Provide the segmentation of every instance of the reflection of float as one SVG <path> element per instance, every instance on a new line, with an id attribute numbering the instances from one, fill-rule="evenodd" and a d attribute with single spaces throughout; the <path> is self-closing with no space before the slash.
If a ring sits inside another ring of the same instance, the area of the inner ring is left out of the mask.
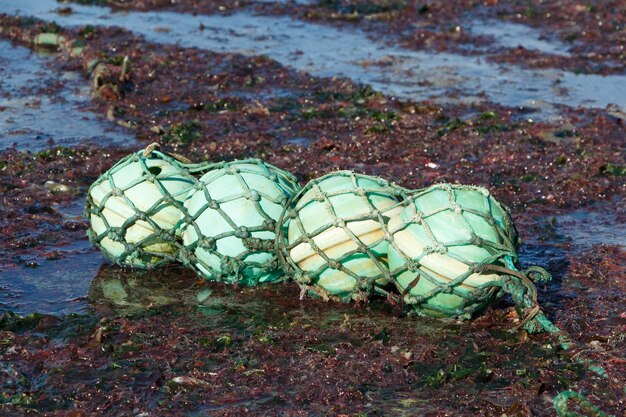
<path id="1" fill-rule="evenodd" d="M 89 302 L 92 307 L 97 308 L 104 306 L 111 308 L 119 315 L 126 315 L 144 312 L 150 309 L 176 305 L 189 305 L 196 304 L 203 296 L 203 292 L 210 291 L 205 285 L 197 285 L 198 281 L 196 276 L 182 268 L 174 267 L 148 273 L 140 271 L 125 270 L 106 264 L 101 266 L 89 289 Z"/>
<path id="2" fill-rule="evenodd" d="M 288 284 L 274 287 L 270 290 L 265 287 L 237 287 L 223 283 L 209 282 L 201 282 L 192 271 L 179 266 L 156 271 L 147 272 L 127 269 L 123 270 L 113 265 L 104 264 L 100 268 L 90 287 L 88 296 L 91 307 L 101 311 L 104 315 L 125 316 L 142 315 L 150 311 L 177 312 L 188 318 L 191 311 L 196 311 L 210 318 L 211 326 L 240 326 L 242 319 L 252 319 L 270 322 L 278 317 L 283 317 L 286 311 L 296 314 L 305 313 L 308 318 L 311 311 L 301 310 L 299 298 L 293 297 L 294 287 Z M 330 309 L 329 314 L 335 314 Z"/>

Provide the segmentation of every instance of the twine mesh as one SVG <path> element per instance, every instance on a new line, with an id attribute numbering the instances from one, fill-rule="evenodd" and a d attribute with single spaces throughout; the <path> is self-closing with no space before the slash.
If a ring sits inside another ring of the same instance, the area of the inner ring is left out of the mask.
<path id="1" fill-rule="evenodd" d="M 277 239 L 277 247 L 284 270 L 299 284 L 302 290 L 302 296 L 309 291 L 325 299 L 336 299 L 341 301 L 358 300 L 366 300 L 373 291 L 386 293 L 383 287 L 392 280 L 386 261 L 385 246 L 377 250 L 382 245 L 387 245 L 388 234 L 386 229 L 387 217 L 394 209 L 398 209 L 400 203 L 406 196 L 403 189 L 383 179 L 359 174 L 349 171 L 339 171 L 311 181 L 293 199 L 280 218 Z M 340 293 L 334 293 L 320 284 L 320 280 L 325 272 L 332 273 L 339 271 L 354 280 L 354 288 Z M 352 248 L 334 256 L 328 254 L 334 247 L 323 248 L 325 242 L 320 242 L 332 229 L 341 229 L 345 235 L 347 246 Z M 293 259 L 294 249 L 298 247 L 305 247 L 313 257 L 320 256 L 321 263 L 316 269 L 302 268 L 301 263 Z M 354 231 L 359 227 L 349 227 L 365 221 L 374 222 L 380 230 L 380 237 L 372 241 L 366 241 Z M 355 202 L 362 210 L 356 210 L 353 215 L 341 215 L 332 201 L 345 196 L 354 196 Z M 319 204 L 317 214 L 324 220 L 313 230 L 308 229 L 301 213 L 311 204 Z M 346 264 L 355 257 L 371 261 L 371 267 L 367 274 L 356 272 Z M 344 179 L 346 184 L 329 191 L 324 190 L 328 180 Z"/>
<path id="2" fill-rule="evenodd" d="M 144 150 L 130 155 L 122 159 L 93 183 L 88 190 L 84 214 L 92 223 L 86 234 L 92 244 L 102 250 L 106 258 L 118 265 L 147 269 L 159 267 L 176 260 L 177 253 L 180 243 L 177 233 L 177 222 L 169 227 L 163 227 L 156 217 L 165 210 L 184 210 L 183 201 L 187 193 L 197 182 L 194 174 L 210 168 L 211 164 L 187 164 L 188 160 L 181 157 L 160 152 L 157 144 L 152 144 Z M 134 188 L 153 183 L 153 191 L 159 195 L 151 206 L 143 209 L 138 206 L 145 204 L 144 196 L 133 196 Z M 144 235 L 138 240 L 131 239 L 127 234 L 132 227 L 141 227 Z M 124 218 L 122 224 L 114 221 L 115 215 L 109 210 L 118 208 L 125 212 L 115 214 Z M 132 165 L 130 172 L 139 174 L 129 179 L 123 170 Z M 163 161 L 173 169 L 161 170 L 158 161 Z M 100 233 L 94 228 L 103 229 Z M 104 189 L 105 195 L 99 195 Z"/>
<path id="3" fill-rule="evenodd" d="M 548 279 L 547 272 L 535 266 L 524 273 L 517 271 L 518 259 L 516 250 L 519 245 L 519 236 L 507 209 L 501 205 L 484 188 L 461 185 L 439 184 L 416 192 L 406 201 L 402 215 L 389 225 L 390 247 L 403 260 L 390 272 L 396 279 L 395 284 L 401 294 L 401 301 L 412 306 L 415 313 L 420 314 L 469 318 L 496 298 L 506 293 L 511 294 L 523 318 L 522 324 L 534 327 L 528 323 L 539 313 L 536 289 L 528 276 L 539 279 Z M 455 277 L 447 277 L 449 281 L 439 278 L 424 263 L 431 254 L 443 255 L 466 266 L 468 270 Z M 455 217 L 455 235 L 466 235 L 468 238 L 452 241 L 443 241 L 434 218 L 443 213 Z M 424 245 L 418 255 L 408 256 L 397 243 L 407 233 L 419 234 L 420 243 Z M 445 200 L 428 211 L 420 210 L 420 204 L 427 198 L 433 197 L 433 193 L 445 194 Z M 489 274 L 495 278 L 468 291 L 468 277 Z M 450 294 L 459 297 L 459 305 L 455 307 L 443 305 L 434 298 L 441 294 Z M 484 251 L 480 261 L 474 260 L 453 248 L 468 248 Z M 478 223 L 489 226 L 496 239 L 480 237 L 477 231 Z M 420 280 L 426 280 L 433 288 L 421 294 L 414 294 L 410 291 L 417 286 Z M 406 285 L 401 285 L 397 278 L 406 272 L 415 277 Z M 470 195 L 476 200 L 479 195 L 483 204 L 464 204 L 462 200 Z"/>
<path id="4" fill-rule="evenodd" d="M 195 186 L 195 191 L 190 193 L 185 205 L 182 227 L 184 246 L 179 253 L 179 258 L 183 264 L 192 268 L 205 279 L 235 284 L 254 285 L 259 283 L 279 281 L 282 276 L 275 251 L 275 233 L 277 220 L 288 201 L 300 188 L 295 177 L 287 172 L 257 159 L 249 159 L 238 161 L 217 163 Z M 234 202 L 253 207 L 248 220 L 235 218 L 233 208 L 225 210 L 224 206 Z M 235 179 L 237 186 L 225 192 L 218 182 L 227 175 Z M 208 223 L 210 221 L 228 225 L 227 230 L 219 232 Z M 262 186 L 256 187 L 250 182 L 255 176 L 265 180 Z M 227 245 L 241 246 L 235 255 L 227 255 L 234 249 L 224 250 Z M 201 207 L 191 208 L 192 201 L 202 201 Z M 216 193 L 223 197 L 215 197 Z"/>

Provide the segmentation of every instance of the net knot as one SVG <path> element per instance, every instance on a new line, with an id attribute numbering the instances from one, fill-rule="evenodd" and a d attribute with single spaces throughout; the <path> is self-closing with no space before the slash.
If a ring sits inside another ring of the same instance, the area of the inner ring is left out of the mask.
<path id="1" fill-rule="evenodd" d="M 136 248 L 130 252 L 127 257 L 127 259 L 134 260 L 140 259 L 141 254 L 137 248 Z"/>
<path id="2" fill-rule="evenodd" d="M 232 274 L 236 274 L 242 267 L 242 263 L 236 259 L 232 258 L 226 258 L 228 259 L 224 259 L 221 263 L 221 268 L 222 274 L 223 276 L 227 276 Z"/>
<path id="3" fill-rule="evenodd" d="M 186 267 L 190 267 L 193 262 L 195 259 L 193 252 L 191 252 L 184 247 L 181 247 L 178 252 L 178 260 Z"/>
<path id="4" fill-rule="evenodd" d="M 112 240 L 118 242 L 124 241 L 125 231 L 123 228 L 118 227 L 110 227 L 107 234 L 107 237 Z"/>
<path id="5" fill-rule="evenodd" d="M 200 247 L 205 250 L 210 251 L 214 250 L 216 247 L 216 241 L 214 238 L 210 237 L 203 237 L 200 241 Z"/>
<path id="6" fill-rule="evenodd" d="M 159 236 L 159 238 L 165 242 L 173 243 L 176 239 L 176 235 L 174 230 L 164 230 Z"/>
<path id="7" fill-rule="evenodd" d="M 448 250 L 446 246 L 438 242 L 431 248 L 433 249 L 433 253 L 444 254 L 446 254 Z"/>
<path id="8" fill-rule="evenodd" d="M 343 228 L 346 226 L 346 222 L 341 218 L 335 218 L 333 221 L 333 225 L 337 227 Z"/>
<path id="9" fill-rule="evenodd" d="M 86 232 L 86 234 L 89 240 L 93 242 L 94 241 L 97 239 L 97 233 L 90 228 Z"/>
<path id="10" fill-rule="evenodd" d="M 330 268 L 339 270 L 340 268 L 341 270 L 341 262 L 338 261 L 334 259 L 330 259 L 328 262 L 328 264 L 330 267 Z"/>
<path id="11" fill-rule="evenodd" d="M 249 230 L 244 226 L 240 226 L 235 232 L 235 236 L 241 239 L 245 239 L 250 237 L 251 235 Z"/>
<path id="12" fill-rule="evenodd" d="M 274 220 L 268 219 L 262 223 L 262 228 L 265 230 L 274 232 L 276 228 L 276 223 Z"/>
<path id="13" fill-rule="evenodd" d="M 543 268 L 538 266 L 531 266 L 524 271 L 524 274 L 530 278 L 533 282 L 538 283 L 546 283 L 551 281 L 552 277 L 550 273 Z"/>
<path id="14" fill-rule="evenodd" d="M 305 284 L 310 284 L 312 281 L 309 275 L 301 272 L 298 272 L 294 274 L 294 279 L 296 283 L 307 285 Z"/>
<path id="15" fill-rule="evenodd" d="M 408 258 L 406 262 L 406 268 L 411 272 L 417 272 L 419 269 L 420 264 L 412 259 Z"/>
<path id="16" fill-rule="evenodd" d="M 245 198 L 246 198 L 251 201 L 260 201 L 261 199 L 260 194 L 255 190 L 251 190 L 247 192 L 246 191 Z"/>

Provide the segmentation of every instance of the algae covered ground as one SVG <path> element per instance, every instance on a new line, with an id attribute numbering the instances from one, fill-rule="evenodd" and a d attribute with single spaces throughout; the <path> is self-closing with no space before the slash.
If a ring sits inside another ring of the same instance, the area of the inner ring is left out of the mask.
<path id="1" fill-rule="evenodd" d="M 626 371 L 626 101 L 625 82 L 626 11 L 622 2 L 522 2 L 288 1 L 66 1 L 27 1 L 0 5 L 0 231 L 0 415 L 89 416 L 93 415 L 174 416 L 553 416 L 552 398 L 567 388 L 583 394 L 609 415 L 624 416 Z M 565 352 L 551 336 L 514 330 L 519 320 L 510 300 L 504 298 L 470 322 L 408 317 L 384 299 L 348 306 L 300 296 L 300 288 L 291 283 L 242 289 L 203 281 L 178 265 L 147 274 L 108 265 L 86 239 L 82 209 L 87 187 L 120 158 L 155 141 L 197 162 L 257 157 L 294 173 L 302 183 L 332 170 L 349 169 L 386 178 L 413 189 L 441 181 L 484 185 L 511 210 L 522 236 L 521 264 L 545 266 L 555 279 L 539 288 L 539 301 L 547 316 L 570 335 L 575 345 Z M 604 367 L 609 378 L 601 378 L 579 362 L 582 357 Z"/>

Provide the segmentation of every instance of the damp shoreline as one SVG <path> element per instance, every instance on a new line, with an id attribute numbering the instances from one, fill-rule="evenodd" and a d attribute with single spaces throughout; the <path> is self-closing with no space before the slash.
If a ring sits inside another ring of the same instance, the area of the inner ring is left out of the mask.
<path id="1" fill-rule="evenodd" d="M 553 415 L 552 398 L 566 388 L 592 394 L 591 401 L 610 414 L 622 410 L 625 368 L 623 334 L 626 317 L 618 311 L 626 291 L 626 253 L 623 240 L 626 163 L 624 152 L 624 119 L 619 109 L 558 107 L 558 117 L 534 121 L 536 109 L 502 106 L 487 99 L 472 101 L 462 92 L 455 101 L 401 100 L 393 95 L 393 84 L 376 88 L 340 77 L 317 77 L 280 60 L 229 49 L 212 50 L 154 42 L 154 37 L 167 35 L 161 20 L 149 23 L 162 28 L 145 38 L 118 27 L 64 25 L 57 12 L 48 20 L 1 16 L 2 37 L 30 49 L 37 33 L 51 33 L 64 37 L 63 45 L 53 45 L 43 74 L 31 71 L 44 85 L 57 74 L 72 73 L 69 85 L 88 90 L 84 104 L 90 118 L 101 120 L 104 127 L 121 127 L 136 142 L 120 145 L 106 139 L 47 145 L 42 149 L 0 149 L 0 359 L 0 414 L 85 415 L 169 415 L 262 416 L 278 413 L 287 416 L 324 415 L 374 416 L 389 415 Z M 177 264 L 147 274 L 110 265 L 87 243 L 82 208 L 88 186 L 120 158 L 155 141 L 198 162 L 258 157 L 294 173 L 301 183 L 340 168 L 386 177 L 406 187 L 419 188 L 437 182 L 467 183 L 485 186 L 510 209 L 522 235 L 521 266 L 542 265 L 554 276 L 551 283 L 539 286 L 539 303 L 550 319 L 572 337 L 576 350 L 564 353 L 548 335 L 511 331 L 519 321 L 511 301 L 503 298 L 471 321 L 445 321 L 422 317 L 407 317 L 381 298 L 366 304 L 337 304 L 311 298 L 299 299 L 300 289 L 293 283 L 247 288 L 204 282 Z M 601 381 L 574 361 L 580 354 L 601 364 L 611 377 Z M 251 35 L 233 31 L 231 44 L 249 45 Z M 38 57 L 19 49 L 25 67 L 36 67 Z M 64 94 L 65 83 L 55 83 L 46 95 Z M 534 35 L 535 48 L 551 48 Z M 70 52 L 79 42 L 83 52 L 78 56 Z M 121 71 L 125 57 L 129 57 L 130 71 Z M 300 22 L 283 15 L 278 17 L 299 26 Z M 257 40 L 268 45 L 277 40 Z"/>

